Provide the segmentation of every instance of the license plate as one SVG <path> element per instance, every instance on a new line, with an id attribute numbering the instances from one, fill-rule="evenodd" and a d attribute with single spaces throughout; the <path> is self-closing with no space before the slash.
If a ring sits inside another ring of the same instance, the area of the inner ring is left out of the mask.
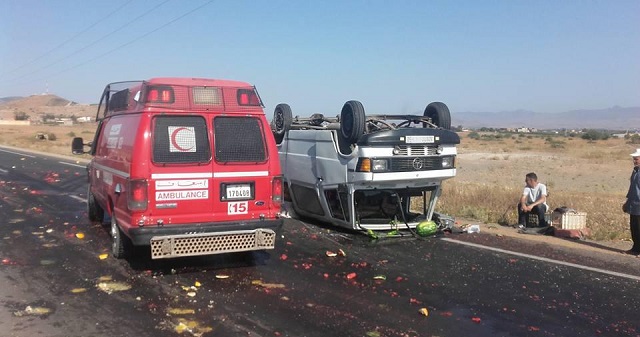
<path id="1" fill-rule="evenodd" d="M 434 136 L 406 136 L 405 141 L 409 144 L 413 144 L 430 143 L 434 143 L 435 139 L 434 140 Z"/>
<path id="2" fill-rule="evenodd" d="M 251 186 L 248 184 L 233 184 L 226 186 L 226 199 L 231 200 L 246 199 L 251 198 Z"/>

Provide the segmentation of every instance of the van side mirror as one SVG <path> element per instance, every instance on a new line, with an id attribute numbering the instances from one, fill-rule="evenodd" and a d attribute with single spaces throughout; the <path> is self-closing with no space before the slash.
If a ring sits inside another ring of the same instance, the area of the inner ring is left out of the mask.
<path id="1" fill-rule="evenodd" d="M 72 145 L 71 143 L 72 150 L 72 154 L 76 155 L 80 155 L 85 153 L 84 148 L 85 145 L 82 137 L 74 137 L 72 140 Z M 88 145 L 90 144 L 85 144 Z"/>

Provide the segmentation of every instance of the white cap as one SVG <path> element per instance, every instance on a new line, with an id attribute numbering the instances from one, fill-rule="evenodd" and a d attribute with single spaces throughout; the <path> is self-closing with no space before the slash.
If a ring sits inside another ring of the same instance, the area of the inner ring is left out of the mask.
<path id="1" fill-rule="evenodd" d="M 629 154 L 633 157 L 640 157 L 640 148 L 639 148 L 635 150 L 637 151 L 631 154 Z"/>

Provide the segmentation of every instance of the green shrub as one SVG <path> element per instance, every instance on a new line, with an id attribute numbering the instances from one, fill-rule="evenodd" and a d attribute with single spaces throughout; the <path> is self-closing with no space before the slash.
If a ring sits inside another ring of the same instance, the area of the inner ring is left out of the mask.
<path id="1" fill-rule="evenodd" d="M 480 139 L 480 134 L 478 132 L 474 131 L 473 131 L 471 132 L 470 132 L 468 136 L 469 138 L 477 140 Z"/>
<path id="2" fill-rule="evenodd" d="M 592 141 L 601 140 L 606 140 L 610 137 L 608 133 L 601 131 L 590 129 L 583 133 L 581 137 L 583 139 Z"/>

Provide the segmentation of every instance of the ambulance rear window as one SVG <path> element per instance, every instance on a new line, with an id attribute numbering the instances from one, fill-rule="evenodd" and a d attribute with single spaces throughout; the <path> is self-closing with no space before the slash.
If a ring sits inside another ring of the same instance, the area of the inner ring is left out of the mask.
<path id="1" fill-rule="evenodd" d="M 162 164 L 183 163 L 205 163 L 209 161 L 211 157 L 211 152 L 208 139 L 206 122 L 204 118 L 196 116 L 159 116 L 154 118 L 155 123 L 153 137 L 153 162 Z"/>
<path id="2" fill-rule="evenodd" d="M 231 117 L 221 116 L 214 118 L 215 159 L 219 162 L 262 162 L 266 161 L 266 150 L 263 130 L 261 126 L 260 119 L 252 117 Z"/>

